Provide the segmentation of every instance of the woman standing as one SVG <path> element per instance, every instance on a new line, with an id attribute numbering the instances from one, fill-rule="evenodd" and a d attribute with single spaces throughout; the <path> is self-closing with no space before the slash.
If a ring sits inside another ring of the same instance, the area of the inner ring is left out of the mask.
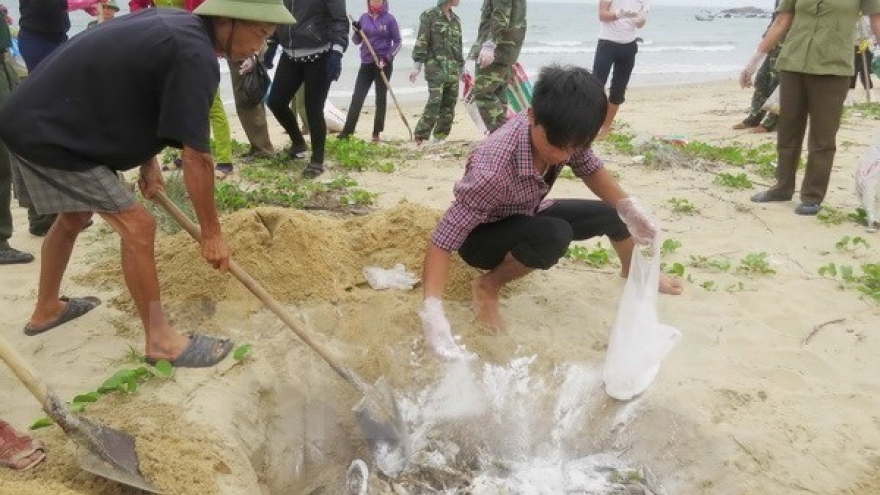
<path id="1" fill-rule="evenodd" d="M 354 133 L 364 101 L 371 85 L 374 85 L 376 106 L 372 136 L 372 142 L 379 142 L 381 133 L 384 129 L 386 110 L 387 89 L 379 71 L 384 72 L 386 80 L 390 80 L 393 70 L 393 60 L 401 47 L 401 38 L 398 24 L 394 16 L 389 13 L 387 0 L 367 0 L 367 12 L 362 15 L 359 20 L 352 22 L 353 31 L 352 42 L 360 47 L 361 65 L 356 79 L 355 86 L 344 127 L 338 137 L 343 140 Z M 371 45 L 378 60 L 374 60 L 367 43 Z M 366 35 L 366 43 L 362 37 Z"/>
<path id="2" fill-rule="evenodd" d="M 751 197 L 753 202 L 789 201 L 794 194 L 796 176 L 808 120 L 810 125 L 806 170 L 800 190 L 801 203 L 794 211 L 800 215 L 816 215 L 826 194 L 836 150 L 836 135 L 839 128 L 842 108 L 854 70 L 852 34 L 861 12 L 869 16 L 872 30 L 875 36 L 880 36 L 880 0 L 781 0 L 777 17 L 761 41 L 755 53 L 739 77 L 742 87 L 751 87 L 754 73 L 768 52 L 785 38 L 776 66 L 779 73 L 780 109 L 777 136 L 778 165 L 776 169 L 776 185 Z"/>
<path id="3" fill-rule="evenodd" d="M 303 177 L 311 179 L 323 174 L 326 134 L 327 130 L 323 109 L 331 83 L 340 77 L 342 56 L 348 44 L 349 23 L 346 12 L 345 0 L 285 0 L 285 4 L 297 20 L 296 24 L 279 26 L 274 36 L 283 49 L 267 103 L 274 116 L 290 137 L 291 145 L 288 151 L 289 158 L 300 158 L 308 149 L 290 104 L 300 86 L 304 86 L 307 118 L 310 132 L 312 151 L 310 162 L 303 171 Z"/>
<path id="4" fill-rule="evenodd" d="M 604 139 L 610 132 L 611 126 L 620 106 L 625 100 L 625 93 L 633 70 L 638 49 L 636 38 L 639 29 L 645 25 L 649 7 L 649 0 L 600 0 L 598 9 L 600 22 L 599 37 L 593 64 L 593 74 L 605 85 L 613 66 L 613 73 L 608 97 L 609 105 L 605 120 L 596 139 Z"/>

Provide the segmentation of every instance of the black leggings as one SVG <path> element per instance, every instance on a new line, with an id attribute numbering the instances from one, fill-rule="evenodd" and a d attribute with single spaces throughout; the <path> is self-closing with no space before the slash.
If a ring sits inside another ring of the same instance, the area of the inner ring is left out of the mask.
<path id="1" fill-rule="evenodd" d="M 361 64 L 356 80 L 352 99 L 348 110 L 345 125 L 340 135 L 346 136 L 354 134 L 364 101 L 371 86 L 375 87 L 375 114 L 372 134 L 377 135 L 384 131 L 385 118 L 387 105 L 386 101 L 387 95 L 387 88 L 379 70 L 385 73 L 386 78 L 390 81 L 393 71 L 393 66 L 390 61 L 382 70 L 376 64 L 372 63 Z"/>
<path id="2" fill-rule="evenodd" d="M 564 254 L 573 240 L 583 240 L 602 235 L 615 242 L 623 241 L 631 236 L 615 209 L 602 201 L 575 199 L 555 200 L 553 205 L 533 216 L 516 215 L 494 222 L 480 225 L 469 234 L 459 251 L 459 255 L 468 265 L 485 270 L 489 270 L 499 265 L 509 253 L 526 267 L 545 270 L 555 265 Z"/>
<path id="3" fill-rule="evenodd" d="M 269 96 L 267 101 L 267 105 L 279 123 L 286 131 L 294 148 L 305 146 L 305 140 L 296 121 L 296 117 L 290 107 L 290 103 L 300 86 L 304 84 L 306 111 L 311 141 L 311 163 L 323 164 L 324 160 L 326 135 L 326 125 L 323 108 L 328 94 L 331 81 L 326 74 L 328 51 L 314 60 L 308 61 L 295 61 L 284 52 L 281 56 Z"/>
<path id="4" fill-rule="evenodd" d="M 609 103 L 619 105 L 625 101 L 625 93 L 635 64 L 635 60 L 639 45 L 635 41 L 624 44 L 617 43 L 607 40 L 599 39 L 594 58 L 593 75 L 599 79 L 603 85 L 607 82 L 609 74 L 613 66 L 613 74 L 609 91 Z"/>

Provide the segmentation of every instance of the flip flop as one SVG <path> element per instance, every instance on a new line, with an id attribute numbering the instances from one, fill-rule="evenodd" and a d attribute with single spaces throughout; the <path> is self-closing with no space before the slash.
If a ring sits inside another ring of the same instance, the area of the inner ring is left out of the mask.
<path id="1" fill-rule="evenodd" d="M 81 298 L 73 298 L 61 297 L 60 300 L 67 302 L 64 310 L 54 321 L 41 325 L 35 326 L 28 323 L 24 328 L 24 333 L 29 336 L 35 336 L 77 318 L 89 312 L 101 304 L 101 300 L 93 295 Z"/>
<path id="2" fill-rule="evenodd" d="M 198 334 L 193 334 L 189 336 L 190 342 L 186 349 L 176 358 L 169 361 L 175 368 L 199 368 L 210 367 L 215 365 L 223 360 L 233 348 L 234 342 L 228 339 L 224 339 Z M 158 360 L 147 356 L 143 359 L 150 365 L 155 365 Z"/>
<path id="3" fill-rule="evenodd" d="M 15 470 L 23 471 L 34 467 L 44 460 L 46 456 L 44 445 L 40 441 L 29 436 L 20 434 L 10 425 L 4 421 L 0 420 L 0 466 Z"/>

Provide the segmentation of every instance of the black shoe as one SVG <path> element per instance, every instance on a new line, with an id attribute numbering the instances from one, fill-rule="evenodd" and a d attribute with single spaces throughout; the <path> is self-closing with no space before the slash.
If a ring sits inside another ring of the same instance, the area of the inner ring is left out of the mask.
<path id="1" fill-rule="evenodd" d="M 0 265 L 17 264 L 24 264 L 32 262 L 35 258 L 32 254 L 16 250 L 17 249 L 9 248 L 8 249 L 0 250 Z"/>
<path id="2" fill-rule="evenodd" d="M 286 149 L 285 148 L 285 153 L 292 159 L 301 159 L 305 158 L 308 150 L 307 146 L 304 144 L 300 145 L 292 145 Z"/>
<path id="3" fill-rule="evenodd" d="M 302 176 L 307 179 L 314 179 L 324 173 L 324 169 L 322 164 L 311 163 L 302 171 Z"/>
<path id="4" fill-rule="evenodd" d="M 773 192 L 771 189 L 766 191 L 760 192 L 754 195 L 750 198 L 752 202 L 760 203 L 773 202 L 780 202 L 787 201 L 791 200 L 791 196 L 783 196 Z"/>
<path id="5" fill-rule="evenodd" d="M 817 215 L 821 209 L 821 205 L 817 203 L 802 203 L 795 208 L 795 213 L 799 215 L 812 216 Z"/>

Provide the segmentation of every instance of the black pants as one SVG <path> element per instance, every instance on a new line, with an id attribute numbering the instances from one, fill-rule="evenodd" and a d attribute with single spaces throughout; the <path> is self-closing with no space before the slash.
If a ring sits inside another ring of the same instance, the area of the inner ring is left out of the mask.
<path id="1" fill-rule="evenodd" d="M 508 253 L 525 266 L 536 269 L 549 269 L 562 257 L 573 240 L 583 240 L 603 235 L 616 242 L 629 238 L 630 234 L 614 208 L 601 201 L 576 199 L 556 200 L 552 206 L 534 216 L 516 215 L 494 222 L 480 225 L 471 232 L 459 250 L 459 255 L 469 265 L 480 269 L 489 270 L 499 265 Z"/>
<path id="2" fill-rule="evenodd" d="M 871 80 L 871 66 L 873 58 L 873 54 L 871 50 L 866 50 L 863 56 L 858 50 L 858 47 L 855 48 L 854 75 L 851 79 L 849 89 L 855 89 L 857 79 L 861 81 L 863 89 L 873 89 L 873 84 Z"/>
<path id="3" fill-rule="evenodd" d="M 325 73 L 329 51 L 309 61 L 295 61 L 285 53 L 281 55 L 269 96 L 267 101 L 267 105 L 279 123 L 289 135 L 294 148 L 305 146 L 305 141 L 296 120 L 295 115 L 290 107 L 290 103 L 300 86 L 304 84 L 306 110 L 311 140 L 311 163 L 323 164 L 324 160 L 326 136 L 326 125 L 323 108 L 328 94 L 331 81 Z"/>
<path id="4" fill-rule="evenodd" d="M 361 64 L 356 80 L 352 99 L 348 111 L 344 127 L 340 135 L 345 136 L 354 134 L 364 101 L 371 86 L 374 86 L 376 107 L 372 135 L 377 135 L 384 131 L 387 101 L 387 88 L 381 76 L 379 67 L 374 63 Z M 393 64 L 389 61 L 382 70 L 389 81 L 393 71 Z"/>
<path id="5" fill-rule="evenodd" d="M 607 40 L 599 39 L 594 57 L 593 70 L 593 75 L 601 81 L 603 85 L 607 83 L 608 77 L 613 65 L 613 73 L 609 93 L 609 103 L 619 105 L 625 101 L 625 93 L 635 64 L 635 60 L 639 45 L 635 41 L 624 44 L 617 43 Z"/>

